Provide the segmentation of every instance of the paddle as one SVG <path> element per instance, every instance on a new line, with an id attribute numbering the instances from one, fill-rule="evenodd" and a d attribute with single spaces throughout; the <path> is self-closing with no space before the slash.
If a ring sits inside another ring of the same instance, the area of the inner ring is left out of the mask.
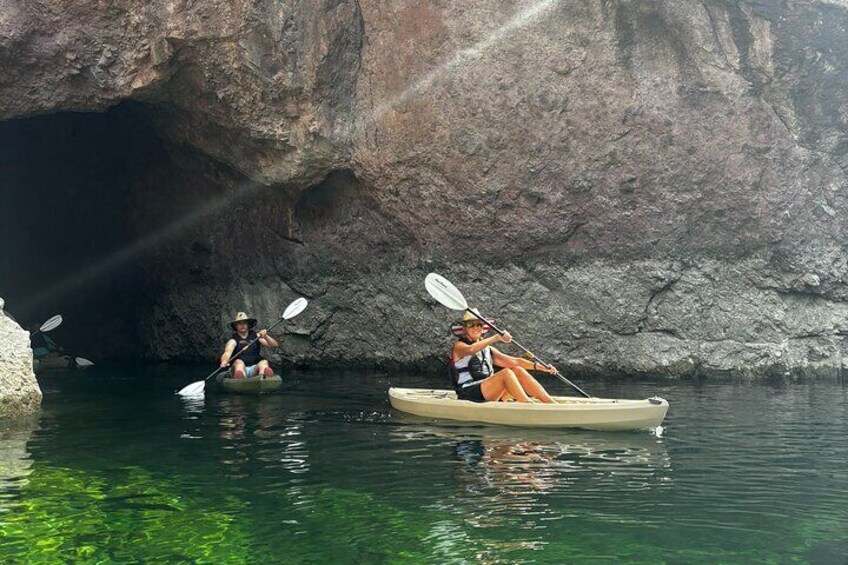
<path id="1" fill-rule="evenodd" d="M 195 396 L 204 394 L 205 382 L 229 367 L 235 359 L 257 341 L 260 337 L 257 337 L 240 350 L 230 358 L 230 363 L 217 369 L 203 380 L 191 383 L 176 393 L 182 396 Z M 269 331 L 275 328 L 286 320 L 293 318 L 302 312 L 306 307 L 308 303 L 306 299 L 302 297 L 292 302 L 285 310 L 282 317 L 275 323 L 266 330 Z"/>
<path id="2" fill-rule="evenodd" d="M 43 323 L 31 336 L 32 337 L 39 333 L 46 333 L 54 329 L 60 325 L 63 321 L 62 315 L 55 315 Z"/>
<path id="3" fill-rule="evenodd" d="M 94 366 L 94 363 L 87 359 L 80 357 L 76 357 L 74 360 L 76 364 L 76 366 L 81 367 L 89 367 Z"/>
<path id="4" fill-rule="evenodd" d="M 491 328 L 498 334 L 503 335 L 504 331 L 485 319 L 477 312 L 469 307 L 467 302 L 463 295 L 450 281 L 435 273 L 429 273 L 425 279 L 425 288 L 432 297 L 443 305 L 453 310 L 469 312 Z M 578 393 L 587 398 L 592 397 L 557 371 L 555 374 L 560 380 L 574 388 Z M 553 367 L 537 357 L 525 347 L 513 339 L 511 343 L 523 350 L 535 361 L 546 367 Z"/>

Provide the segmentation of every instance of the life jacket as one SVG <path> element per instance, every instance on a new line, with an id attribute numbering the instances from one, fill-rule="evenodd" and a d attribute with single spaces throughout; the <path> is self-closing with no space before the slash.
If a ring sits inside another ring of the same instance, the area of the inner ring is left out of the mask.
<path id="1" fill-rule="evenodd" d="M 492 354 L 490 346 L 474 354 L 465 356 L 451 364 L 452 379 L 452 383 L 455 388 L 459 388 L 466 384 L 477 381 L 483 380 L 494 374 L 494 370 Z M 473 343 L 462 338 L 462 341 L 469 344 Z"/>
<path id="2" fill-rule="evenodd" d="M 251 342 L 255 340 L 247 349 L 235 358 L 243 361 L 247 367 L 254 365 L 265 359 L 261 355 L 261 344 L 257 339 L 258 335 L 255 331 L 250 330 L 246 338 L 242 338 L 238 333 L 233 333 L 231 337 L 237 344 L 233 352 L 233 356 L 241 351 Z"/>

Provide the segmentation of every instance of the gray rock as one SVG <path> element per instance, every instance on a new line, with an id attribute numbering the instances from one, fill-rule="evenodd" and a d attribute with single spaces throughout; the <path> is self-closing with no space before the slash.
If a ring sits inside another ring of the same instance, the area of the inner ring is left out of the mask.
<path id="1" fill-rule="evenodd" d="M 326 2 L 192 3 L 170 11 L 158 3 L 112 2 L 108 11 L 92 0 L 63 5 L 34 0 L 5 13 L 0 32 L 0 62 L 8 75 L 0 84 L 0 118 L 13 118 L 62 110 L 99 111 L 131 99 L 160 136 L 170 158 L 149 174 L 164 186 L 139 178 L 127 216 L 140 234 L 166 211 L 210 210 L 154 249 L 146 274 L 150 300 L 133 316 L 145 351 L 156 358 L 209 358 L 217 352 L 226 318 L 242 308 L 270 322 L 298 293 L 312 298 L 312 307 L 290 325 L 282 360 L 302 364 L 438 365 L 452 315 L 424 295 L 422 277 L 433 269 L 449 276 L 484 312 L 496 315 L 523 340 L 578 374 L 611 372 L 667 375 L 841 376 L 846 342 L 848 206 L 848 7 L 842 2 L 692 2 L 640 0 L 514 3 L 436 2 Z"/>
<path id="2" fill-rule="evenodd" d="M 5 316 L 0 315 L 0 418 L 16 418 L 39 410 L 42 394 L 34 375 L 32 363 L 32 352 L 30 348 L 29 333 L 22 329 L 17 323 Z"/>

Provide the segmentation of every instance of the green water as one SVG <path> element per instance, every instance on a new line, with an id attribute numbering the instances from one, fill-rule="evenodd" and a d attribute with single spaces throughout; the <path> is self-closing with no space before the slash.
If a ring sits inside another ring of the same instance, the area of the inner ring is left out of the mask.
<path id="1" fill-rule="evenodd" d="M 478 563 L 848 563 L 848 390 L 838 384 L 786 385 L 580 382 L 598 396 L 639 397 L 660 394 L 672 403 L 663 434 L 524 430 L 482 426 L 440 424 L 391 412 L 385 393 L 389 386 L 441 386 L 441 381 L 401 375 L 310 373 L 289 375 L 281 394 L 261 398 L 209 395 L 202 402 L 186 402 L 172 392 L 205 374 L 203 368 L 154 368 L 46 375 L 39 378 L 45 395 L 40 418 L 4 427 L 0 440 L 0 562 L 5 563 Z"/>

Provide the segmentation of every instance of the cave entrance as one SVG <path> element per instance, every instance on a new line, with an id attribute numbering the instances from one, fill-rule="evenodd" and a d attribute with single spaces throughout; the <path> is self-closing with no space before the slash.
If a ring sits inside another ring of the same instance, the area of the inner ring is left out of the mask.
<path id="1" fill-rule="evenodd" d="M 134 191 L 150 182 L 150 174 L 169 159 L 163 143 L 151 127 L 140 104 L 124 103 L 103 113 L 62 113 L 0 122 L 0 294 L 6 301 L 6 309 L 24 326 L 36 325 L 56 313 L 62 313 L 66 322 L 52 334 L 70 352 L 86 356 L 127 357 L 140 354 L 133 314 L 143 304 L 146 285 L 142 266 L 132 261 L 110 266 L 108 260 L 130 244 L 134 236 L 132 223 Z"/>

